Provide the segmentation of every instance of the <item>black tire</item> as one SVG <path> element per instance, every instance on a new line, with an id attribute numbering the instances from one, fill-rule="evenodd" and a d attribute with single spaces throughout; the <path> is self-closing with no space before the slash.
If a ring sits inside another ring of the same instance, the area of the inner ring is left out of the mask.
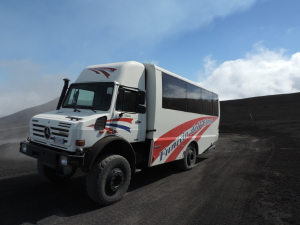
<path id="1" fill-rule="evenodd" d="M 73 167 L 71 167 L 65 168 L 65 172 L 64 170 L 65 175 L 58 175 L 59 169 L 61 169 L 62 168 L 57 168 L 55 169 L 47 166 L 38 160 L 37 163 L 37 170 L 41 178 L 45 181 L 47 181 L 53 183 L 64 183 L 68 181 L 73 176 L 76 171 L 77 168 Z"/>
<path id="2" fill-rule="evenodd" d="M 131 177 L 131 171 L 130 166 L 127 160 L 123 157 L 119 155 L 113 155 L 105 155 L 96 160 L 94 164 L 87 177 L 86 186 L 88 194 L 92 200 L 103 205 L 109 205 L 114 203 L 120 201 L 126 192 L 129 186 Z"/>
<path id="3" fill-rule="evenodd" d="M 176 161 L 176 164 L 177 168 L 184 171 L 192 169 L 195 165 L 197 153 L 196 155 L 196 149 L 194 145 L 192 144 L 190 145 L 189 145 L 185 151 L 184 156 L 184 158 L 180 160 Z"/>

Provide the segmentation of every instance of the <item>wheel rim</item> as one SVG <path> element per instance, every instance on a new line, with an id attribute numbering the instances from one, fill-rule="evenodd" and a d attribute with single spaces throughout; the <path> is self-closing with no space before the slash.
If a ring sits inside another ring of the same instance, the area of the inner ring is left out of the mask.
<path id="1" fill-rule="evenodd" d="M 196 157 L 196 155 L 194 149 L 189 149 L 187 157 L 187 162 L 188 166 L 190 166 L 194 165 Z"/>
<path id="2" fill-rule="evenodd" d="M 123 185 L 124 181 L 124 176 L 123 171 L 119 168 L 114 168 L 109 174 L 107 180 L 107 189 L 111 192 L 115 192 Z"/>

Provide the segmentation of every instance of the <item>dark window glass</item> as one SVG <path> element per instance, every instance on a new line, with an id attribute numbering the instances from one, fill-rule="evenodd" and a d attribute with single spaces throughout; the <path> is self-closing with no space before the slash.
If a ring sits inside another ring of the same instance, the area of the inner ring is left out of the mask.
<path id="1" fill-rule="evenodd" d="M 121 88 L 118 90 L 118 94 L 116 104 L 116 110 L 120 111 L 129 112 L 136 112 L 137 110 L 137 102 L 138 92 Z"/>
<path id="2" fill-rule="evenodd" d="M 114 83 L 109 82 L 107 83 L 86 83 L 72 84 L 70 87 L 66 97 L 62 106 L 64 108 L 75 108 L 90 109 L 106 111 L 109 110 L 111 102 L 114 84 Z"/>
<path id="3" fill-rule="evenodd" d="M 209 115 L 213 115 L 213 111 L 212 96 L 212 92 L 208 91 L 204 89 L 202 89 L 202 93 L 203 105 L 203 114 Z"/>
<path id="4" fill-rule="evenodd" d="M 213 94 L 213 115 L 215 116 L 219 116 L 219 108 L 218 99 L 218 95 L 214 93 Z"/>
<path id="5" fill-rule="evenodd" d="M 201 91 L 200 87 L 198 87 L 194 85 L 187 83 L 187 111 L 190 112 L 197 113 L 201 114 L 202 112 L 202 104 Z"/>
<path id="6" fill-rule="evenodd" d="M 183 81 L 177 78 L 171 76 L 165 73 L 162 73 L 162 87 L 163 91 L 162 95 L 162 107 L 164 108 L 176 110 L 185 111 L 187 110 L 186 87 L 186 82 Z"/>
<path id="7" fill-rule="evenodd" d="M 124 89 L 120 88 L 119 87 L 116 103 L 116 110 L 121 111 L 123 111 L 123 105 L 124 93 Z"/>

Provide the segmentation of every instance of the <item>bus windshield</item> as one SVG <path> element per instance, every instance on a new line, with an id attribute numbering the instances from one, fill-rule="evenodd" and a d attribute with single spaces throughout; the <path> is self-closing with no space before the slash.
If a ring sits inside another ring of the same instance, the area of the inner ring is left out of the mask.
<path id="1" fill-rule="evenodd" d="M 71 85 L 62 106 L 64 108 L 76 108 L 97 110 L 106 111 L 110 109 L 111 103 L 114 86 L 113 82 L 105 82 L 101 83 L 76 83 Z"/>

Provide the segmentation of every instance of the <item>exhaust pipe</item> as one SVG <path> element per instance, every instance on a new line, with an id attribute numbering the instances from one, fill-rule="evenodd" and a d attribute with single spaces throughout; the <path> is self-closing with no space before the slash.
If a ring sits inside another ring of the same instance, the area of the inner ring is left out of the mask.
<path id="1" fill-rule="evenodd" d="M 69 85 L 69 82 L 70 80 L 66 78 L 62 80 L 64 80 L 64 86 L 59 100 L 56 110 L 59 110 L 62 104 L 62 102 L 64 98 Z"/>

